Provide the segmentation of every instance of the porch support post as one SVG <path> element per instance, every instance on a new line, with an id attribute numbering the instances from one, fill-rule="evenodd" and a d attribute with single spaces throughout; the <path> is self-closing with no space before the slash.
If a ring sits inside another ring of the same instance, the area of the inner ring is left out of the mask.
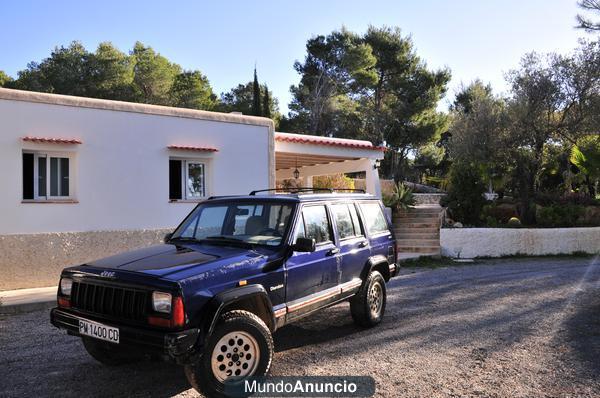
<path id="1" fill-rule="evenodd" d="M 378 169 L 374 167 L 375 163 L 372 159 L 364 159 L 365 163 L 367 163 L 365 172 L 366 176 L 366 191 L 380 198 L 381 198 L 381 187 L 379 179 Z"/>
<path id="2" fill-rule="evenodd" d="M 312 175 L 308 175 L 304 177 L 304 182 L 305 182 L 304 186 L 307 188 L 312 188 L 313 186 L 313 177 Z"/>

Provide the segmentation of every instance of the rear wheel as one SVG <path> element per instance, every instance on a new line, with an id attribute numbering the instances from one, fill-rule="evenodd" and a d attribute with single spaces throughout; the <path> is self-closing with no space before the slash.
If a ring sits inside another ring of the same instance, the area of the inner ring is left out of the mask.
<path id="1" fill-rule="evenodd" d="M 114 344 L 86 337 L 82 337 L 82 342 L 86 350 L 94 359 L 103 364 L 109 366 L 115 366 L 128 363 L 135 362 L 142 360 L 143 356 L 130 350 L 124 349 Z"/>
<path id="2" fill-rule="evenodd" d="M 200 359 L 194 364 L 185 366 L 185 373 L 191 385 L 197 390 L 210 397 L 225 397 L 225 383 L 240 383 L 246 378 L 253 376 L 265 376 L 270 368 L 273 352 L 273 341 L 269 329 L 259 317 L 248 311 L 235 310 L 226 313 L 209 338 Z"/>
<path id="3" fill-rule="evenodd" d="M 350 301 L 351 314 L 354 321 L 359 325 L 365 327 L 371 327 L 376 325 L 381 322 L 385 311 L 386 301 L 386 291 L 385 280 L 379 271 L 372 271 L 369 275 L 359 291 Z"/>

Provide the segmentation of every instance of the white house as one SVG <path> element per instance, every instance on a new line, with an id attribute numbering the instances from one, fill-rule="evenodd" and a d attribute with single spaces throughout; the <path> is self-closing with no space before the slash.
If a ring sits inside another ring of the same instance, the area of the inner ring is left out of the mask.
<path id="1" fill-rule="evenodd" d="M 16 288 L 52 285 L 63 267 L 159 241 L 165 233 L 174 227 L 202 199 L 212 195 L 245 194 L 253 190 L 274 187 L 277 179 L 293 178 L 296 169 L 305 185 L 310 186 L 313 176 L 343 172 L 365 172 L 368 192 L 380 195 L 376 163 L 384 153 L 369 142 L 279 133 L 275 133 L 271 119 L 239 115 L 4 89 L 0 89 L 0 290 Z"/>

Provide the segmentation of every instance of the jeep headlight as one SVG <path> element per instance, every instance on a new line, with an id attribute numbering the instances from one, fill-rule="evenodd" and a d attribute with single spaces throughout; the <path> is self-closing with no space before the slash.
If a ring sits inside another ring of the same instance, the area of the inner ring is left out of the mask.
<path id="1" fill-rule="evenodd" d="M 169 293 L 154 291 L 152 295 L 152 304 L 155 311 L 168 314 L 171 313 L 172 299 L 172 295 Z"/>
<path id="2" fill-rule="evenodd" d="M 62 295 L 66 296 L 70 296 L 71 294 L 72 285 L 73 281 L 71 278 L 61 278 L 60 283 L 60 291 Z"/>

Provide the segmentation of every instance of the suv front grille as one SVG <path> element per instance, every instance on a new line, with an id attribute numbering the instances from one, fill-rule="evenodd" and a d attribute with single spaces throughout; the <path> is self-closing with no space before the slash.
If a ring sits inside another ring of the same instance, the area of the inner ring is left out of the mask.
<path id="1" fill-rule="evenodd" d="M 71 299 L 71 306 L 76 309 L 113 318 L 119 318 L 140 321 L 145 321 L 147 313 L 147 302 L 148 294 L 146 291 L 112 286 L 108 286 L 86 282 L 78 282 L 74 281 L 72 286 Z"/>

